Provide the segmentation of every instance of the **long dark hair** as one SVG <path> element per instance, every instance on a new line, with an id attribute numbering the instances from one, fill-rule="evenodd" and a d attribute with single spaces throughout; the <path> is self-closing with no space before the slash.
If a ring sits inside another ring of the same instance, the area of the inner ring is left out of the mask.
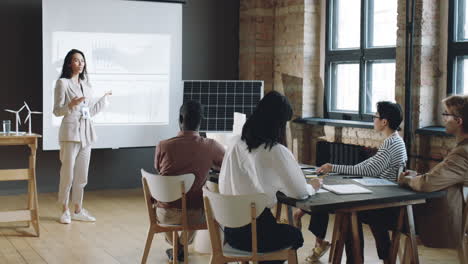
<path id="1" fill-rule="evenodd" d="M 70 66 L 72 59 L 73 55 L 77 53 L 81 55 L 83 57 L 85 64 L 82 73 L 79 74 L 79 79 L 82 80 L 86 80 L 88 79 L 87 72 L 87 66 L 86 59 L 83 52 L 79 50 L 75 49 L 73 49 L 69 51 L 65 57 L 60 78 L 68 78 L 68 79 L 72 77 L 72 70 Z"/>
<path id="2" fill-rule="evenodd" d="M 265 149 L 269 148 L 270 149 L 278 143 L 285 143 L 285 134 L 286 122 L 290 120 L 292 116 L 292 108 L 287 98 L 283 95 L 275 91 L 271 91 L 258 103 L 256 109 L 243 126 L 241 139 L 246 142 L 249 152 L 263 144 L 265 144 Z"/>

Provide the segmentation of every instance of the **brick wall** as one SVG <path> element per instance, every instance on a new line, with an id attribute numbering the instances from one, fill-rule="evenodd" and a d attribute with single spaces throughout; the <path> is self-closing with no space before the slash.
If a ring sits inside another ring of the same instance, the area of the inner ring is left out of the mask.
<path id="1" fill-rule="evenodd" d="M 294 117 L 320 116 L 323 108 L 323 65 L 320 65 L 323 58 L 324 0 L 277 0 L 263 1 L 241 0 L 240 21 L 240 79 L 261 79 L 265 81 L 265 93 L 273 89 L 284 93 L 293 105 Z M 413 128 L 432 125 L 436 122 L 439 109 L 440 94 L 439 87 L 441 80 L 439 57 L 440 43 L 440 2 L 436 0 L 417 0 L 416 11 L 414 62 L 413 73 Z M 315 145 L 318 140 L 323 140 L 374 147 L 378 147 L 384 138 L 370 129 L 305 125 L 290 123 L 288 127 L 288 145 L 300 162 L 315 163 Z M 453 139 L 441 137 L 414 136 L 412 154 L 420 159 L 410 167 L 426 170 L 447 153 L 454 144 Z M 398 20 L 395 85 L 397 102 L 404 106 L 405 86 L 405 23 L 406 17 L 405 8 L 406 0 L 398 0 Z"/>

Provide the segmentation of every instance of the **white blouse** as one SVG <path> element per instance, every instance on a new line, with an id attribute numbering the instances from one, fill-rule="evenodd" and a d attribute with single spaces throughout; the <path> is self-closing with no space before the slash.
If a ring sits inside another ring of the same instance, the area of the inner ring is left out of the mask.
<path id="1" fill-rule="evenodd" d="M 221 194 L 234 195 L 242 195 L 260 193 L 265 193 L 270 199 L 269 208 L 273 207 L 277 203 L 276 192 L 279 191 L 292 198 L 299 199 L 304 199 L 311 195 L 315 194 L 314 188 L 307 183 L 303 173 L 290 150 L 281 144 L 277 144 L 270 149 L 262 145 L 250 152 L 249 153 L 247 145 L 238 135 L 230 145 L 227 150 L 224 157 L 219 177 L 219 189 Z"/>

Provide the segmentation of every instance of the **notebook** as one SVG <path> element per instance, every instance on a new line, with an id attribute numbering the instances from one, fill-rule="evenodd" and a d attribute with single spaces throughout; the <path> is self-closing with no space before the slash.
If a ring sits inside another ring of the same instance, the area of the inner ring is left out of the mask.
<path id="1" fill-rule="evenodd" d="M 349 194 L 368 193 L 372 193 L 372 191 L 361 186 L 354 184 L 345 184 L 329 185 L 325 185 L 324 183 L 323 188 L 328 190 L 336 194 Z"/>
<path id="2" fill-rule="evenodd" d="M 395 186 L 398 185 L 394 182 L 390 181 L 386 179 L 376 178 L 365 178 L 361 179 L 353 179 L 353 181 L 365 186 Z"/>

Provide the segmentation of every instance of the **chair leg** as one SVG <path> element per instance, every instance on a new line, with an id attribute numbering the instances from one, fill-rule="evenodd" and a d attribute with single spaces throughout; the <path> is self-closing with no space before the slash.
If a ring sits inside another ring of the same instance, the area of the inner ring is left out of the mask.
<path id="1" fill-rule="evenodd" d="M 468 264 L 468 261 L 466 255 L 466 245 L 464 241 L 462 241 L 460 246 L 458 250 L 458 255 L 460 263 L 461 264 Z"/>
<path id="2" fill-rule="evenodd" d="M 288 252 L 288 264 L 298 264 L 297 251 L 292 249 L 291 248 Z"/>
<path id="3" fill-rule="evenodd" d="M 153 232 L 151 227 L 150 226 L 148 233 L 144 251 L 141 263 L 144 264 L 147 262 L 148 254 L 149 256 L 149 251 L 151 247 L 154 236 L 154 232 Z"/>
<path id="4" fill-rule="evenodd" d="M 182 233 L 183 239 L 184 257 L 184 262 L 187 263 L 188 263 L 188 232 L 187 230 L 183 230 Z"/>
<path id="5" fill-rule="evenodd" d="M 172 263 L 174 264 L 178 264 L 178 249 L 179 239 L 177 230 L 172 232 L 173 236 L 173 259 Z"/>

